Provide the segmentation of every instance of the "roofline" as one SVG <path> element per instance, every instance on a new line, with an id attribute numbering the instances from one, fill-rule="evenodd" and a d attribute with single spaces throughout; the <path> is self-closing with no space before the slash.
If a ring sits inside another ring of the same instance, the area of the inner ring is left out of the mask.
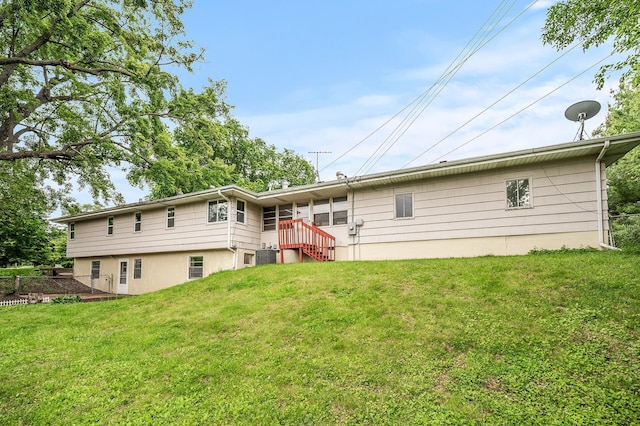
<path id="1" fill-rule="evenodd" d="M 640 132 L 559 144 L 451 161 L 447 161 L 405 169 L 400 169 L 367 175 L 352 177 L 345 180 L 336 180 L 256 193 L 235 185 L 229 185 L 161 199 L 142 201 L 85 213 L 63 216 L 51 220 L 57 223 L 68 223 L 77 220 L 106 217 L 117 214 L 150 209 L 157 206 L 171 206 L 188 203 L 199 200 L 209 200 L 220 198 L 220 193 L 227 197 L 239 197 L 262 204 L 267 200 L 287 196 L 340 188 L 346 189 L 346 184 L 353 188 L 369 187 L 378 184 L 386 184 L 390 182 L 405 182 L 436 175 L 440 176 L 466 173 L 483 166 L 487 168 L 499 168 L 517 164 L 550 161 L 553 155 L 563 154 L 563 158 L 591 155 L 590 149 L 598 153 L 608 140 L 612 146 L 628 144 L 636 146 L 640 145 Z M 605 158 L 605 164 L 609 165 L 621 156 Z M 630 146 L 626 152 L 635 146 Z"/>

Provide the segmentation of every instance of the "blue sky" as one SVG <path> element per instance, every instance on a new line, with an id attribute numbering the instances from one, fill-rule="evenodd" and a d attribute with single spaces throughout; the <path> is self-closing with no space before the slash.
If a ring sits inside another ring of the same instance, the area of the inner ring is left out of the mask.
<path id="1" fill-rule="evenodd" d="M 205 62 L 196 65 L 193 74 L 183 75 L 183 85 L 199 89 L 210 79 L 227 81 L 227 102 L 235 106 L 233 115 L 250 129 L 250 134 L 280 148 L 291 148 L 315 164 L 316 157 L 308 151 L 332 151 L 319 157 L 322 180 L 333 180 L 338 169 L 351 176 L 425 164 L 572 141 L 579 126 L 564 119 L 565 108 L 578 101 L 594 98 L 604 106 L 598 117 L 586 122 L 586 130 L 591 133 L 605 118 L 610 89 L 618 85 L 614 77 L 602 91 L 596 91 L 593 79 L 597 66 L 576 77 L 609 53 L 608 47 L 586 52 L 576 49 L 564 56 L 541 43 L 541 30 L 550 1 L 521 1 L 510 2 L 488 1 L 400 0 L 388 1 L 332 0 L 309 2 L 246 0 L 194 0 L 193 8 L 183 17 L 188 37 L 205 50 Z M 527 9 L 525 13 L 474 54 L 423 111 L 403 134 L 374 165 L 366 161 L 376 150 L 394 131 L 398 118 L 340 158 L 338 158 L 433 85 L 498 7 L 514 3 L 493 33 Z M 115 183 L 130 203 L 146 195 L 146 191 L 129 187 L 119 172 L 114 172 Z M 541 73 L 460 130 L 448 136 L 464 123 L 548 65 Z M 512 119 L 507 118 L 534 103 Z M 488 132 L 490 128 L 505 120 L 504 124 Z"/>

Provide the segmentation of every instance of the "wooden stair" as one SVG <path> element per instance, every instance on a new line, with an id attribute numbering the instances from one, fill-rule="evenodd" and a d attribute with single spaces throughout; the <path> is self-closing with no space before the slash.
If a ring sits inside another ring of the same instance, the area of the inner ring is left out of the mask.
<path id="1" fill-rule="evenodd" d="M 302 262 L 304 254 L 318 261 L 335 261 L 335 237 L 322 230 L 313 224 L 305 223 L 302 218 L 301 219 L 287 220 L 278 222 L 278 237 L 281 263 L 284 263 L 284 255 L 283 250 L 290 249 L 298 249 L 300 262 Z"/>

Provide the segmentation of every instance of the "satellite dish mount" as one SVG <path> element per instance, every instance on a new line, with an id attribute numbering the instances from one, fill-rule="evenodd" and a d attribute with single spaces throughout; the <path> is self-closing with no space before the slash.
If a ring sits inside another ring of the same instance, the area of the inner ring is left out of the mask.
<path id="1" fill-rule="evenodd" d="M 576 103 L 567 108 L 565 112 L 565 116 L 568 120 L 581 123 L 578 132 L 578 140 L 584 140 L 584 121 L 597 115 L 601 108 L 601 106 L 599 102 L 592 100 L 584 100 Z"/>

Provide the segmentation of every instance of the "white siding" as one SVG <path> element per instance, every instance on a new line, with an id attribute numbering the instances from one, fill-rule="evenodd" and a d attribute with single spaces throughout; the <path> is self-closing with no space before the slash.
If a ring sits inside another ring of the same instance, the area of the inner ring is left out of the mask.
<path id="1" fill-rule="evenodd" d="M 360 230 L 360 244 L 381 243 L 543 234 L 592 231 L 597 230 L 596 192 L 594 162 L 592 158 L 582 158 L 567 164 L 555 163 L 461 175 L 454 178 L 440 178 L 418 183 L 356 192 L 355 218 L 364 220 L 365 224 Z M 514 178 L 531 178 L 532 208 L 506 209 L 505 181 Z M 413 193 L 414 216 L 410 218 L 394 219 L 394 194 Z"/>

